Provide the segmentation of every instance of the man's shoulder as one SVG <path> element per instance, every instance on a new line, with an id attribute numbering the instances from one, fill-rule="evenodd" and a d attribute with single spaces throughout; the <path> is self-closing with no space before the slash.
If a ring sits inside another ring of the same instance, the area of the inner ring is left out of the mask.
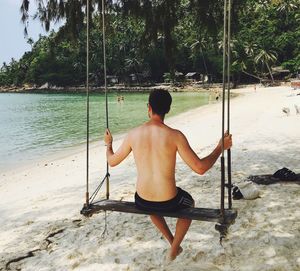
<path id="1" fill-rule="evenodd" d="M 142 130 L 143 129 L 144 129 L 145 124 L 141 124 L 143 125 L 140 125 L 131 129 L 129 132 L 131 134 L 137 133 L 138 132 Z"/>
<path id="2" fill-rule="evenodd" d="M 173 139 L 172 140 L 172 141 L 177 144 L 186 138 L 184 134 L 180 130 L 172 128 L 168 126 L 168 137 Z"/>
<path id="3" fill-rule="evenodd" d="M 171 133 L 175 136 L 182 136 L 183 134 L 180 130 L 169 127 Z"/>
<path id="4" fill-rule="evenodd" d="M 174 142 L 177 142 L 175 143 L 181 145 L 186 143 L 187 141 L 187 139 L 183 132 L 177 129 L 173 129 L 173 135 L 172 137 Z"/>
<path id="5" fill-rule="evenodd" d="M 140 134 L 141 130 L 144 129 L 144 124 L 133 128 L 127 133 L 127 137 L 133 137 Z"/>

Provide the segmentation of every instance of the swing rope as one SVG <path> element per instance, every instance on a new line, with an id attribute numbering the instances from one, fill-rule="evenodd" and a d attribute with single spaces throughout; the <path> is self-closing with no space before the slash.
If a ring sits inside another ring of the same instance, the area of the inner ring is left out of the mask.
<path id="1" fill-rule="evenodd" d="M 224 0 L 224 19 L 223 40 L 223 71 L 222 100 L 222 123 L 221 127 L 222 131 L 221 130 L 222 136 L 222 152 L 220 160 L 221 160 L 221 194 L 220 201 L 221 217 L 224 218 L 225 210 L 224 202 L 225 194 L 225 173 L 224 152 L 224 142 L 225 122 L 225 105 L 226 85 L 226 53 L 227 43 L 226 45 L 227 37 L 227 33 L 226 35 L 227 29 L 227 0 Z"/>
<path id="2" fill-rule="evenodd" d="M 228 13 L 227 32 L 228 36 L 227 41 L 228 39 L 227 48 L 227 89 L 228 87 L 227 94 L 227 130 L 230 135 L 230 107 L 231 109 L 230 102 L 230 91 L 231 87 L 230 85 L 231 65 L 231 16 L 232 0 L 228 0 Z M 227 163 L 228 183 L 227 187 L 228 191 L 228 208 L 232 210 L 232 195 L 231 197 L 232 190 L 231 169 L 231 149 L 227 149 Z"/>
<path id="3" fill-rule="evenodd" d="M 89 0 L 87 0 L 86 11 L 86 62 L 86 120 L 87 124 L 86 131 L 86 206 L 89 206 L 90 201 L 89 200 L 89 21 L 90 17 L 89 8 Z"/>
<path id="4" fill-rule="evenodd" d="M 105 17 L 105 5 L 104 0 L 102 0 L 102 26 L 103 46 L 103 56 L 104 70 L 104 74 L 105 94 L 105 103 L 106 123 L 106 128 L 109 129 L 109 122 L 108 103 L 108 98 L 107 79 L 107 74 L 106 55 L 106 40 Z M 109 165 L 107 160 L 106 162 L 106 173 L 105 177 L 106 183 L 106 199 L 109 199 L 110 194 L 109 193 L 110 186 L 109 177 L 110 177 L 109 170 Z"/>

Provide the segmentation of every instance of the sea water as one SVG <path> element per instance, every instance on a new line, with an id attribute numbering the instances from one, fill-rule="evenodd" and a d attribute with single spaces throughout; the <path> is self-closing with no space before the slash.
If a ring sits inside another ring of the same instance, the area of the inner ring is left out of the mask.
<path id="1" fill-rule="evenodd" d="M 47 155 L 51 155 L 74 147 L 84 143 L 86 140 L 86 99 L 85 95 L 79 94 L 31 94 L 9 93 L 0 93 L 0 171 L 45 158 Z M 109 93 L 108 98 L 109 126 L 114 135 L 127 131 L 131 128 L 141 124 L 148 119 L 147 110 L 148 93 Z M 105 107 L 105 94 L 92 94 L 90 97 L 90 140 L 94 141 L 102 138 L 106 127 L 105 116 L 106 112 Z M 208 103 L 209 99 L 209 93 L 183 93 L 172 93 L 173 100 L 172 107 L 168 117 Z M 122 94 L 124 101 L 117 101 Z"/>

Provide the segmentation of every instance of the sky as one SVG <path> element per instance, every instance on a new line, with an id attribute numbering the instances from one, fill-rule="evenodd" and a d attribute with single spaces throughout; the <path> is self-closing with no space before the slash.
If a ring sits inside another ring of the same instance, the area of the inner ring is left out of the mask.
<path id="1" fill-rule="evenodd" d="M 31 46 L 27 43 L 27 39 L 30 37 L 35 41 L 37 41 L 39 34 L 46 35 L 47 34 L 42 27 L 39 21 L 35 20 L 36 21 L 31 20 L 29 24 L 28 31 L 28 37 L 24 39 L 24 26 L 21 21 L 21 17 L 20 8 L 22 0 L 0 0 L 0 68 L 4 62 L 10 62 L 12 57 L 18 60 L 26 51 L 30 51 Z M 34 0 L 30 0 L 30 9 L 32 14 L 36 6 Z M 52 25 L 53 29 L 56 30 L 58 29 L 60 25 Z"/>

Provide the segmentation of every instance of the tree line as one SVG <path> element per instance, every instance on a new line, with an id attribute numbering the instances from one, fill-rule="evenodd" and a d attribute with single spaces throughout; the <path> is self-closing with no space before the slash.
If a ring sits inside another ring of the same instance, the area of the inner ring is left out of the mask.
<path id="1" fill-rule="evenodd" d="M 121 0 L 117 1 L 109 0 L 106 4 L 106 22 L 107 74 L 117 76 L 121 82 L 128 82 L 131 74 L 137 75 L 137 81 L 161 82 L 167 79 L 175 81 L 177 72 L 187 73 L 193 71 L 210 76 L 216 82 L 221 80 L 222 74 L 223 1 L 215 0 L 208 1 L 202 0 Z M 274 80 L 274 66 L 280 66 L 291 71 L 292 76 L 300 70 L 300 4 L 298 0 L 234 0 L 232 7 L 232 39 L 231 44 L 232 66 L 232 80 L 236 83 L 254 81 L 265 79 Z M 51 32 L 48 37 L 40 36 L 36 42 L 28 37 L 27 41 L 31 46 L 31 50 L 25 53 L 18 61 L 13 59 L 8 63 L 3 63 L 0 72 L 0 86 L 20 86 L 27 84 L 40 86 L 46 83 L 58 86 L 76 86 L 85 84 L 86 71 L 86 0 L 38 0 L 38 8 L 35 12 L 35 18 L 41 22 L 46 30 L 50 29 L 51 24 L 64 19 L 64 25 L 56 32 Z M 90 0 L 90 82 L 96 86 L 103 84 L 103 62 L 101 0 Z M 26 23 L 29 18 L 30 0 L 22 0 L 21 15 L 26 32 Z"/>

